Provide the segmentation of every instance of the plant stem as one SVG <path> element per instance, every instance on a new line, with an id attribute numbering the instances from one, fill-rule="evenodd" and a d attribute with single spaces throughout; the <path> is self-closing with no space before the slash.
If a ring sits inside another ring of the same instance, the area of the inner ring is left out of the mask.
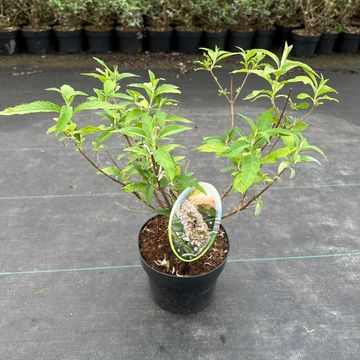
<path id="1" fill-rule="evenodd" d="M 229 100 L 230 108 L 230 113 L 231 127 L 234 127 L 234 102 L 233 83 L 233 77 L 231 74 L 230 81 L 230 102 Z"/>
<path id="2" fill-rule="evenodd" d="M 110 175 L 105 173 L 99 166 L 97 166 L 95 162 L 89 158 L 79 146 L 75 142 L 75 145 L 78 150 L 83 157 L 99 172 L 108 178 L 124 187 L 127 185 L 123 182 Z M 154 208 L 151 204 L 146 203 L 144 200 L 142 200 L 138 193 L 134 192 L 132 193 L 142 202 L 148 206 L 152 209 L 155 210 L 155 206 Z"/>
<path id="3" fill-rule="evenodd" d="M 226 98 L 230 103 L 230 99 L 227 94 L 225 90 L 219 82 L 217 78 L 213 72 L 214 71 L 210 70 L 209 71 L 213 78 L 216 83 L 220 89 L 223 94 L 223 96 L 224 94 Z"/>
<path id="4" fill-rule="evenodd" d="M 223 191 L 221 195 L 221 199 L 225 198 L 230 192 L 232 189 L 232 184 L 233 183 L 229 184 L 227 188 Z"/>
<path id="5" fill-rule="evenodd" d="M 258 193 L 254 196 L 247 202 L 243 205 L 241 205 L 241 201 L 237 208 L 231 211 L 230 211 L 223 216 L 222 219 L 223 220 L 240 212 L 244 210 L 250 205 L 258 198 L 267 190 L 272 186 L 278 181 L 279 181 L 281 176 L 284 172 L 287 169 L 285 168 L 274 178 L 272 182 L 268 184 Z"/>

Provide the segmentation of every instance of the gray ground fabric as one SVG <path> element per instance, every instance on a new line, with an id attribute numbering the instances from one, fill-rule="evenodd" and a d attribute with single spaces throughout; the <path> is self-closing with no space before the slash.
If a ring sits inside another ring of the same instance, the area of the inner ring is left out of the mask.
<path id="1" fill-rule="evenodd" d="M 231 242 L 229 261 L 218 283 L 215 300 L 204 312 L 189 316 L 180 316 L 165 312 L 152 303 L 145 274 L 139 266 L 136 234 L 149 215 L 130 211 L 125 208 L 142 208 L 130 195 L 121 194 L 113 183 L 95 174 L 93 170 L 71 146 L 63 146 L 44 133 L 53 120 L 45 114 L 0 119 L 0 360 L 28 360 L 183 359 L 220 360 L 224 359 L 279 360 L 360 360 L 360 207 L 360 143 L 359 92 L 360 74 L 325 73 L 339 92 L 340 104 L 332 104 L 319 110 L 312 118 L 307 138 L 327 151 L 329 162 L 319 166 L 310 164 L 299 170 L 293 181 L 284 180 L 264 196 L 264 212 L 255 219 L 251 210 L 225 223 Z M 175 112 L 194 120 L 196 129 L 180 137 L 190 150 L 206 135 L 214 134 L 228 124 L 228 109 L 206 73 L 194 71 L 178 79 L 173 72 L 157 71 L 168 80 L 182 87 L 181 103 Z M 0 107 L 38 99 L 55 99 L 58 95 L 42 89 L 68 83 L 79 89 L 90 92 L 96 82 L 70 70 L 46 70 L 16 79 L 7 68 L 0 72 Z M 190 167 L 202 181 L 208 181 L 221 188 L 226 180 L 225 174 L 216 174 L 217 164 L 209 155 L 192 152 Z M 267 107 L 265 102 L 241 104 L 237 110 L 249 113 L 256 113 Z M 251 80 L 250 87 L 261 84 L 257 80 Z M 221 72 L 220 79 L 227 75 Z"/>

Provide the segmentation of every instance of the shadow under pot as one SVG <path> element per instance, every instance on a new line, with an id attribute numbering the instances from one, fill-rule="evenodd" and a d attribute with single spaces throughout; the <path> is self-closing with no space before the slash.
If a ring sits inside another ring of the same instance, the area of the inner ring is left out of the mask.
<path id="1" fill-rule="evenodd" d="M 293 42 L 293 55 L 297 57 L 310 57 L 315 55 L 315 50 L 316 52 L 317 45 L 320 39 L 320 35 L 301 35 L 293 32 L 292 36 Z"/>
<path id="2" fill-rule="evenodd" d="M 360 42 L 360 34 L 354 33 L 341 33 L 336 41 L 335 50 L 340 53 L 356 53 L 358 50 Z"/>
<path id="3" fill-rule="evenodd" d="M 164 31 L 157 31 L 149 29 L 148 31 L 147 29 L 147 36 L 148 50 L 151 52 L 157 53 L 158 52 L 162 52 L 167 53 L 171 51 L 172 47 L 172 40 L 173 32 L 172 30 Z"/>
<path id="4" fill-rule="evenodd" d="M 18 52 L 18 29 L 16 28 L 8 28 L 10 29 L 0 31 L 0 54 L 3 55 L 12 55 Z"/>
<path id="5" fill-rule="evenodd" d="M 229 32 L 229 36 L 228 49 L 231 51 L 238 51 L 237 47 L 239 47 L 245 50 L 251 49 L 255 33 L 255 31 L 242 31 L 230 30 Z"/>
<path id="6" fill-rule="evenodd" d="M 50 28 L 46 28 L 39 30 L 34 30 L 30 28 L 23 28 L 22 33 L 25 39 L 26 43 L 27 51 L 34 54 L 40 54 L 49 53 L 51 44 L 50 37 Z"/>
<path id="7" fill-rule="evenodd" d="M 82 31 L 81 29 L 73 30 L 64 30 L 60 28 L 56 27 L 55 26 L 54 31 L 56 36 L 58 47 L 58 51 L 64 53 L 79 53 L 83 50 L 82 41 Z"/>
<path id="8" fill-rule="evenodd" d="M 204 31 L 203 41 L 202 42 L 202 46 L 210 49 L 214 49 L 216 45 L 220 50 L 224 50 L 226 46 L 227 29 L 226 31 L 216 32 L 208 31 Z"/>
<path id="9" fill-rule="evenodd" d="M 101 30 L 91 27 L 86 27 L 85 30 L 88 46 L 88 50 L 93 53 L 104 53 L 111 52 L 112 50 L 112 30 L 110 27 L 109 29 Z"/>
<path id="10" fill-rule="evenodd" d="M 316 53 L 321 54 L 329 54 L 333 52 L 336 40 L 339 34 L 335 33 L 326 33 L 321 35 L 320 39 L 317 45 Z"/>
<path id="11" fill-rule="evenodd" d="M 202 31 L 190 31 L 176 30 L 176 50 L 182 53 L 188 53 L 190 54 L 199 52 L 199 48 L 201 43 Z"/>
<path id="12" fill-rule="evenodd" d="M 220 228 L 224 250 L 226 250 L 226 254 L 212 270 L 196 275 L 190 275 L 178 276 L 163 272 L 150 265 L 145 259 L 146 256 L 142 253 L 143 249 L 143 245 L 148 243 L 149 241 L 153 242 L 152 235 L 143 235 L 151 233 L 145 231 L 152 218 L 142 227 L 139 236 L 139 242 L 140 258 L 142 266 L 147 274 L 149 282 L 151 296 L 154 302 L 161 308 L 174 313 L 183 314 L 192 314 L 203 310 L 210 304 L 214 296 L 214 292 L 218 278 L 225 266 L 228 254 L 229 244 L 227 235 L 222 225 Z M 190 263 L 189 268 L 198 261 L 197 259 L 194 263 Z M 161 244 L 163 250 L 165 245 Z"/>
<path id="13" fill-rule="evenodd" d="M 120 28 L 117 28 L 116 31 L 117 46 L 117 50 L 122 53 L 133 54 L 141 52 L 143 47 L 143 35 L 142 31 L 138 30 L 139 31 L 126 31 Z"/>
<path id="14" fill-rule="evenodd" d="M 268 50 L 272 48 L 273 39 L 275 34 L 275 30 L 271 29 L 272 30 L 256 30 L 254 41 L 252 47 L 252 48 L 261 49 L 266 49 Z"/>

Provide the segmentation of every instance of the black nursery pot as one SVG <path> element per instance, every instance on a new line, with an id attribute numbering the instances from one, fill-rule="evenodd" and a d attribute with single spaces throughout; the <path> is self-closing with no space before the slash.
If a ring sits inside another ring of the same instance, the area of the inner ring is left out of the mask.
<path id="1" fill-rule="evenodd" d="M 122 53 L 134 54 L 142 51 L 143 43 L 143 33 L 140 31 L 124 31 L 116 29 L 117 46 L 117 50 Z"/>
<path id="2" fill-rule="evenodd" d="M 172 30 L 168 31 L 158 31 L 148 30 L 147 32 L 148 48 L 150 52 L 164 52 L 166 53 L 171 51 L 172 40 L 173 32 Z"/>
<path id="3" fill-rule="evenodd" d="M 176 45 L 177 51 L 178 51 L 182 53 L 196 53 L 199 51 L 200 43 L 201 43 L 202 31 L 180 31 L 176 30 Z"/>
<path id="4" fill-rule="evenodd" d="M 224 48 L 225 50 L 226 42 L 227 31 L 218 32 L 214 32 L 204 31 L 203 43 L 203 47 L 209 48 L 210 49 L 214 49 L 215 47 L 216 46 L 223 50 Z"/>
<path id="5" fill-rule="evenodd" d="M 235 47 L 239 47 L 245 50 L 251 49 L 252 44 L 255 33 L 255 31 L 251 31 L 247 32 L 231 30 L 229 32 L 229 38 L 228 47 L 230 51 L 235 51 L 239 50 Z"/>
<path id="6" fill-rule="evenodd" d="M 15 54 L 18 50 L 18 30 L 16 29 L 17 30 L 5 31 L 1 31 L 0 34 L 0 54 L 3 55 L 11 55 Z"/>
<path id="7" fill-rule="evenodd" d="M 58 46 L 58 50 L 63 53 L 78 53 L 82 51 L 83 50 L 82 43 L 82 30 L 78 29 L 80 30 L 69 31 L 55 30 L 55 34 L 57 39 Z"/>
<path id="8" fill-rule="evenodd" d="M 276 27 L 276 30 L 273 41 L 273 45 L 276 47 L 284 47 L 285 43 L 286 41 L 288 45 L 292 45 L 292 31 L 298 29 L 302 28 L 301 27 L 300 25 L 286 26 L 280 26 L 280 25 Z"/>
<path id="9" fill-rule="evenodd" d="M 252 48 L 265 49 L 271 49 L 275 32 L 275 30 L 256 30 L 256 32 Z"/>
<path id="10" fill-rule="evenodd" d="M 318 43 L 320 39 L 320 35 L 307 36 L 299 35 L 295 33 L 292 34 L 293 42 L 293 55 L 299 57 L 310 57 L 314 55 Z"/>
<path id="11" fill-rule="evenodd" d="M 180 277 L 163 273 L 151 267 L 140 254 L 141 263 L 143 268 L 147 274 L 152 298 L 157 305 L 163 309 L 174 313 L 183 314 L 191 314 L 199 312 L 206 308 L 210 304 L 213 297 L 217 280 L 224 268 L 226 263 L 226 259 L 217 267 L 211 271 L 205 274 L 194 276 L 184 277 Z M 146 222 L 140 232 L 140 233 L 147 224 Z"/>
<path id="12" fill-rule="evenodd" d="M 360 34 L 348 33 L 341 33 L 336 42 L 336 51 L 342 53 L 355 53 L 358 51 L 360 40 Z"/>
<path id="13" fill-rule="evenodd" d="M 336 40 L 338 36 L 338 34 L 334 33 L 335 34 L 327 33 L 326 34 L 322 34 L 318 43 L 317 46 L 316 52 L 319 54 L 328 54 L 332 52 L 334 48 Z"/>
<path id="14" fill-rule="evenodd" d="M 50 34 L 50 29 L 41 31 L 22 30 L 22 33 L 26 41 L 26 44 L 28 52 L 36 54 L 43 54 L 49 52 L 50 48 L 50 38 L 51 32 Z"/>
<path id="15" fill-rule="evenodd" d="M 90 52 L 95 53 L 104 53 L 111 52 L 112 50 L 112 29 L 101 31 L 93 30 L 89 30 L 87 29 L 85 30 L 88 43 L 88 47 Z"/>

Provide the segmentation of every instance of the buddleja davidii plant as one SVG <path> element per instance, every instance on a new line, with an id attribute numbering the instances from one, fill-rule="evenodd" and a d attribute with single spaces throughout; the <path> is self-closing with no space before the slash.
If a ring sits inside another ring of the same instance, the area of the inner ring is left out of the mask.
<path id="1" fill-rule="evenodd" d="M 55 124 L 47 130 L 48 134 L 54 134 L 59 137 L 60 141 L 69 140 L 73 142 L 78 150 L 90 163 L 97 171 L 118 184 L 126 192 L 133 193 L 136 197 L 158 213 L 167 214 L 171 208 L 179 193 L 188 186 L 192 186 L 202 190 L 190 172 L 183 171 L 182 164 L 184 157 L 173 154 L 174 150 L 183 147 L 173 142 L 171 136 L 192 129 L 186 125 L 190 120 L 166 112 L 164 108 L 177 105 L 177 101 L 166 96 L 180 93 L 179 87 L 169 84 L 159 84 L 163 79 L 157 77 L 149 70 L 149 81 L 142 83 L 133 83 L 125 87 L 123 91 L 119 82 L 125 79 L 135 77 L 133 73 L 119 73 L 116 66 L 112 71 L 102 60 L 96 59 L 103 68 L 97 68 L 95 73 L 82 74 L 98 79 L 103 87 L 94 89 L 95 96 L 89 96 L 85 92 L 74 90 L 70 85 L 64 85 L 60 88 L 51 88 L 47 90 L 59 92 L 65 104 L 61 105 L 46 101 L 38 101 L 5 109 L 0 115 L 28 114 L 41 112 L 56 113 Z M 91 124 L 80 127 L 76 120 L 78 113 L 90 110 L 97 110 L 101 121 L 96 121 L 96 125 Z M 100 163 L 85 151 L 85 144 L 91 142 L 93 151 L 97 154 L 105 152 L 113 166 L 102 167 Z M 118 156 L 112 156 L 106 144 L 112 138 L 119 140 L 121 150 Z M 78 96 L 87 98 L 87 100 L 74 107 L 74 101 Z"/>
<path id="2" fill-rule="evenodd" d="M 201 152 L 213 153 L 216 157 L 226 159 L 230 164 L 222 169 L 222 173 L 231 171 L 231 181 L 221 194 L 222 200 L 230 194 L 240 194 L 238 204 L 235 208 L 224 214 L 223 219 L 238 213 L 251 206 L 255 206 L 255 215 L 259 214 L 262 208 L 262 194 L 280 180 L 281 176 L 288 170 L 291 178 L 295 175 L 295 167 L 300 164 L 310 162 L 320 162 L 308 153 L 316 152 L 326 158 L 322 149 L 309 144 L 303 133 L 308 127 L 307 119 L 314 110 L 326 101 L 338 101 L 328 94 L 337 91 L 326 84 L 328 80 L 318 74 L 306 64 L 288 59 L 292 47 L 286 44 L 281 59 L 268 50 L 254 49 L 246 51 L 232 52 L 204 49 L 204 59 L 197 62 L 199 66 L 198 70 L 204 70 L 209 72 L 219 88 L 219 94 L 225 97 L 229 104 L 230 110 L 230 125 L 223 136 L 209 136 L 204 138 L 203 143 L 197 150 Z M 269 88 L 254 90 L 243 99 L 253 101 L 263 98 L 268 100 L 271 107 L 255 118 L 242 113 L 235 114 L 235 104 L 242 94 L 245 85 L 250 75 L 257 75 L 266 81 Z M 239 68 L 231 72 L 230 85 L 228 89 L 220 83 L 216 75 L 216 69 L 221 68 L 221 62 L 227 58 L 235 56 L 239 57 Z M 293 91 L 289 86 L 298 83 L 305 84 L 311 91 L 298 93 L 295 100 Z M 243 75 L 239 86 L 234 86 L 234 77 L 237 73 Z M 292 76 L 291 70 L 298 70 L 303 71 L 301 75 Z M 248 132 L 236 123 L 247 124 Z"/>

